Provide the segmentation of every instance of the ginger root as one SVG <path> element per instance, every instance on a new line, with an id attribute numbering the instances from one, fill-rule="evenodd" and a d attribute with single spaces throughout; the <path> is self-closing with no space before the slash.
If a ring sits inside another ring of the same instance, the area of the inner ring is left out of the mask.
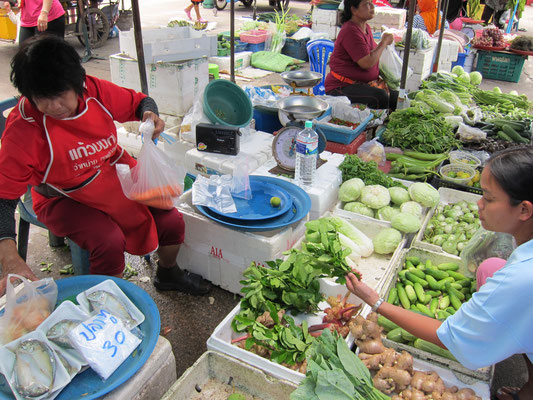
<path id="1" fill-rule="evenodd" d="M 399 392 L 405 389 L 409 386 L 411 379 L 411 375 L 407 371 L 394 367 L 383 367 L 376 374 L 373 379 L 374 386 L 379 390 L 387 394 L 391 394 L 393 392 Z"/>

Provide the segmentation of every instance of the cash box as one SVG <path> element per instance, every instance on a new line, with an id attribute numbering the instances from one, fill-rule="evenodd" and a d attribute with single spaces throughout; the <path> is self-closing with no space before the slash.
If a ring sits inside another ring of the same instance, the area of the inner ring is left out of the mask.
<path id="1" fill-rule="evenodd" d="M 221 154 L 236 155 L 239 153 L 240 139 L 241 132 L 240 134 L 239 128 L 220 125 L 216 125 L 201 123 L 196 125 L 196 146 L 198 151 L 208 152 Z"/>

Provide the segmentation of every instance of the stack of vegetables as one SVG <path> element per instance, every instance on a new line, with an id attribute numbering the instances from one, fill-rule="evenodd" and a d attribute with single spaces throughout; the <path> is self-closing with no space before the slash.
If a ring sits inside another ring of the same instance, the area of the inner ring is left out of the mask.
<path id="1" fill-rule="evenodd" d="M 404 154 L 392 153 L 388 153 L 386 156 L 387 160 L 392 161 L 388 175 L 394 178 L 409 180 L 426 180 L 431 178 L 436 173 L 434 169 L 449 157 L 446 153 L 440 154 L 432 154 L 417 152 L 411 150 L 407 150 L 402 153 Z"/>
<path id="2" fill-rule="evenodd" d="M 427 183 L 416 182 L 409 186 L 408 190 L 400 187 L 393 187 L 387 188 L 380 185 L 370 185 L 366 186 L 360 178 L 352 178 L 341 185 L 339 189 L 339 196 L 344 210 L 369 217 L 391 222 L 392 228 L 404 233 L 413 233 L 420 230 L 424 207 L 434 207 L 439 203 L 440 199 L 438 191 Z"/>

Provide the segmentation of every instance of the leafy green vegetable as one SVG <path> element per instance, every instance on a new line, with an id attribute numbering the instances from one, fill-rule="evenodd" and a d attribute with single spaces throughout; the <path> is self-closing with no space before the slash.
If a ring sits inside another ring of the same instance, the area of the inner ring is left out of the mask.
<path id="1" fill-rule="evenodd" d="M 342 171 L 342 178 L 343 182 L 355 177 L 362 179 L 367 185 L 381 185 L 387 187 L 391 187 L 395 186 L 404 187 L 402 183 L 394 180 L 378 169 L 378 165 L 375 161 L 366 162 L 362 161 L 356 154 L 347 154 L 338 168 Z"/>
<path id="2" fill-rule="evenodd" d="M 349 202 L 344 205 L 344 210 L 348 211 L 367 216 L 373 218 L 374 216 L 374 210 L 373 210 L 362 203 L 360 202 Z"/>
<path id="3" fill-rule="evenodd" d="M 390 196 L 389 192 L 387 188 L 381 185 L 369 185 L 362 188 L 360 201 L 364 204 L 371 208 L 375 209 L 379 209 L 384 207 L 390 204 Z"/>
<path id="4" fill-rule="evenodd" d="M 388 254 L 393 253 L 396 249 L 402 238 L 402 234 L 397 230 L 393 228 L 385 228 L 378 233 L 374 238 L 373 241 L 375 252 L 379 254 Z"/>
<path id="5" fill-rule="evenodd" d="M 356 201 L 360 197 L 361 191 L 365 185 L 363 181 L 359 178 L 352 178 L 342 183 L 339 188 L 339 192 L 338 196 L 341 201 L 346 202 L 351 202 Z"/>

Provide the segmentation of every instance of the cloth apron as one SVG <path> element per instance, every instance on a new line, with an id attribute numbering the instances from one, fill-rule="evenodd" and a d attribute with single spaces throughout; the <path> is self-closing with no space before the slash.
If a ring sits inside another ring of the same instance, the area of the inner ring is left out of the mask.
<path id="1" fill-rule="evenodd" d="M 100 210 L 111 217 L 120 227 L 125 235 L 127 252 L 136 255 L 144 255 L 155 251 L 158 246 L 158 236 L 154 220 L 148 208 L 127 198 L 123 192 L 121 184 L 116 173 L 115 164 L 125 153 L 117 143 L 116 129 L 110 113 L 99 101 L 89 97 L 85 102 L 85 109 L 75 117 L 59 120 L 43 116 L 43 123 L 50 149 L 51 159 L 42 182 L 47 184 L 64 195 L 90 207 Z M 41 209 L 54 200 L 33 191 L 34 199 L 34 210 L 38 216 Z"/>

